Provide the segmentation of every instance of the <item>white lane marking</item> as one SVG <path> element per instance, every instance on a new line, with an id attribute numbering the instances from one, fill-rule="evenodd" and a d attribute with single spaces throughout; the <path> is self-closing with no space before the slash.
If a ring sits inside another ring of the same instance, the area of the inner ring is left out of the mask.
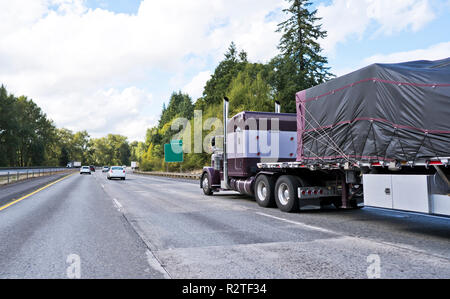
<path id="1" fill-rule="evenodd" d="M 118 211 L 121 212 L 123 207 L 120 203 L 121 202 L 116 201 L 118 200 L 114 198 L 113 201 L 114 204 Z"/>
<path id="2" fill-rule="evenodd" d="M 330 230 L 315 226 L 313 226 L 298 222 L 286 219 L 273 216 L 268 214 L 257 212 L 258 215 L 270 218 L 299 226 L 300 226 L 306 229 L 323 232 L 324 233 L 334 234 L 337 235 L 341 235 L 341 234 Z"/>
<path id="3" fill-rule="evenodd" d="M 171 278 L 167 272 L 162 266 L 155 256 L 154 255 L 150 250 L 148 250 L 146 251 L 147 261 L 148 263 L 151 268 L 161 273 L 165 279 L 171 279 Z"/>

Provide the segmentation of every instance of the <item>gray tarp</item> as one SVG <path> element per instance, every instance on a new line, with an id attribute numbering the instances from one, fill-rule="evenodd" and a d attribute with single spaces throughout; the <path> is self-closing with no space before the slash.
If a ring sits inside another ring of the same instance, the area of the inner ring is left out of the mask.
<path id="1" fill-rule="evenodd" d="M 420 61 L 396 64 L 375 64 L 297 94 L 297 115 L 299 140 L 297 161 L 314 164 L 352 161 L 369 162 L 390 161 L 415 161 L 439 157 L 450 157 L 450 58 L 438 61 Z"/>

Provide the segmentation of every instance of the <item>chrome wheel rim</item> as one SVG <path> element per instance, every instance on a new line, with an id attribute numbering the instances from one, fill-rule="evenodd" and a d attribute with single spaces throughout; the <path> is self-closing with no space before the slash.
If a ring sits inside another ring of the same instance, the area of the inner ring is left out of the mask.
<path id="1" fill-rule="evenodd" d="M 262 181 L 258 184 L 257 189 L 258 198 L 262 201 L 265 201 L 267 198 L 267 194 L 268 192 L 266 184 Z"/>
<path id="2" fill-rule="evenodd" d="M 278 198 L 281 205 L 286 206 L 289 202 L 290 199 L 289 188 L 287 184 L 284 183 L 280 185 L 278 191 Z"/>
<path id="3" fill-rule="evenodd" d="M 203 184 L 202 182 L 203 186 L 203 190 L 206 192 L 208 191 L 209 187 L 209 181 L 207 176 L 206 175 L 204 179 L 203 180 Z"/>

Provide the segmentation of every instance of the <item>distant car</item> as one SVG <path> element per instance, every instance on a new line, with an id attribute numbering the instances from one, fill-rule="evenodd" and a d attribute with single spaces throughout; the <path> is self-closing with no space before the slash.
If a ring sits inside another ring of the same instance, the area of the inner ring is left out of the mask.
<path id="1" fill-rule="evenodd" d="M 88 174 L 91 175 L 91 170 L 89 166 L 84 166 L 80 168 L 80 175 Z"/>
<path id="2" fill-rule="evenodd" d="M 107 174 L 107 179 L 111 180 L 112 179 L 117 178 L 123 180 L 127 179 L 126 178 L 126 170 L 122 167 L 118 166 L 114 166 L 112 167 L 111 167 Z"/>
<path id="3" fill-rule="evenodd" d="M 93 165 L 89 166 L 91 171 L 91 172 L 95 172 L 96 171 L 95 166 L 91 166 Z"/>
<path id="4" fill-rule="evenodd" d="M 108 166 L 103 166 L 102 171 L 104 173 L 108 172 L 110 169 L 110 167 Z"/>

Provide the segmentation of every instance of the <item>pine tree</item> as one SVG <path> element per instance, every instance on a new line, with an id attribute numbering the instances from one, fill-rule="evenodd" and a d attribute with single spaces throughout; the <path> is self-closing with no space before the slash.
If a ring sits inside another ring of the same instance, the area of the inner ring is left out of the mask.
<path id="1" fill-rule="evenodd" d="M 275 90 L 276 99 L 282 103 L 283 112 L 296 113 L 295 96 L 296 92 L 306 89 L 319 84 L 323 83 L 333 77 L 329 70 L 327 58 L 321 55 L 322 50 L 318 41 L 324 38 L 328 35 L 317 22 L 321 20 L 317 16 L 317 10 L 311 11 L 307 9 L 312 3 L 306 0 L 286 0 L 291 3 L 290 7 L 283 11 L 289 16 L 287 20 L 279 24 L 277 32 L 283 33 L 279 47 L 281 54 L 272 59 L 270 66 L 272 70 L 268 80 Z"/>
<path id="2" fill-rule="evenodd" d="M 326 66 L 328 62 L 327 58 L 321 55 L 322 50 L 318 40 L 325 38 L 328 33 L 322 29 L 322 25 L 316 23 L 322 19 L 317 16 L 317 10 L 311 11 L 307 8 L 313 4 L 308 0 L 288 0 L 292 5 L 283 11 L 290 16 L 287 20 L 279 24 L 277 32 L 283 33 L 280 43 L 279 48 L 284 56 L 294 61 L 298 72 L 305 77 L 307 83 L 314 85 L 322 83 L 329 79 L 332 75 L 329 71 L 330 68 Z"/>

